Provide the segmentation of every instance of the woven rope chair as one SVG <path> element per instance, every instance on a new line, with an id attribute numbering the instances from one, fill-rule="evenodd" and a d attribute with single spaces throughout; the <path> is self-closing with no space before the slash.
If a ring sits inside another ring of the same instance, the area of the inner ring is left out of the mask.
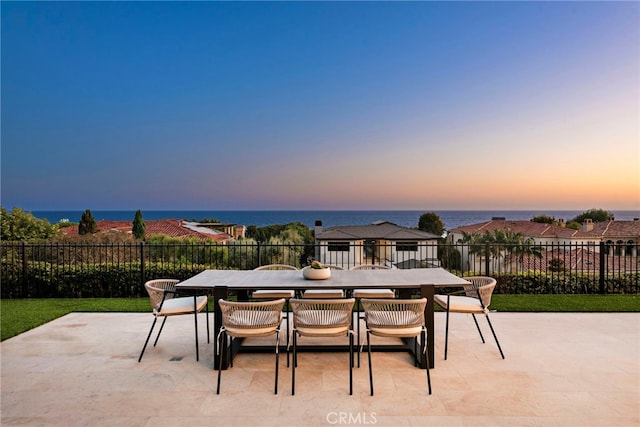
<path id="1" fill-rule="evenodd" d="M 361 311 L 359 301 L 363 298 L 375 299 L 386 298 L 395 298 L 395 292 L 391 289 L 374 289 L 353 289 L 353 296 L 356 300 L 356 306 L 358 311 L 357 332 L 358 351 L 357 358 L 357 366 L 360 367 L 361 340 L 361 333 L 360 320 L 364 319 L 364 316 Z M 392 268 L 387 266 L 378 264 L 361 264 L 353 267 L 349 270 L 388 270 Z"/>
<path id="2" fill-rule="evenodd" d="M 303 298 L 318 299 L 335 299 L 344 298 L 344 291 L 340 289 L 309 289 L 304 291 L 302 296 Z M 328 264 L 322 264 L 331 270 L 344 270 L 340 266 Z"/>
<path id="3" fill-rule="evenodd" d="M 485 276 L 464 277 L 472 284 L 463 286 L 464 290 L 443 295 L 436 295 L 433 301 L 446 311 L 445 348 L 444 359 L 447 360 L 448 345 L 449 313 L 470 313 L 472 316 L 483 343 L 486 343 L 476 318 L 474 314 L 484 314 L 486 318 L 500 353 L 501 357 L 505 358 L 502 350 L 489 317 L 489 306 L 491 302 L 492 294 L 497 282 L 494 278 Z"/>
<path id="4" fill-rule="evenodd" d="M 293 352 L 292 375 L 292 395 L 295 395 L 295 370 L 297 363 L 297 336 L 310 337 L 335 337 L 348 335 L 349 339 L 349 395 L 353 394 L 353 332 L 351 328 L 353 307 L 356 299 L 291 299 L 290 303 L 293 311 Z"/>
<path id="5" fill-rule="evenodd" d="M 251 294 L 251 298 L 255 300 L 270 300 L 284 298 L 286 302 L 285 304 L 286 308 L 283 312 L 286 320 L 287 336 L 287 348 L 289 344 L 290 330 L 290 320 L 288 302 L 291 298 L 295 296 L 295 290 L 273 289 L 266 289 L 264 290 L 256 290 Z M 253 270 L 291 270 L 296 271 L 299 269 L 294 266 L 285 264 L 270 264 L 257 267 Z M 287 352 L 287 366 L 289 366 L 289 355 Z"/>
<path id="6" fill-rule="evenodd" d="M 235 338 L 246 338 L 276 335 L 275 352 L 275 378 L 274 395 L 278 392 L 279 343 L 279 330 L 283 307 L 286 299 L 279 299 L 271 301 L 249 302 L 233 302 L 220 299 L 219 304 L 222 316 L 222 326 L 217 338 L 219 343 L 218 348 L 221 352 L 225 350 L 227 343 L 227 337 L 231 337 L 231 342 Z M 219 357 L 220 363 L 217 382 L 217 394 L 221 393 L 220 388 L 223 357 Z M 229 360 L 232 360 L 232 355 L 228 354 Z"/>
<path id="7" fill-rule="evenodd" d="M 361 303 L 364 309 L 366 325 L 370 386 L 370 394 L 374 395 L 371 355 L 370 335 L 398 338 L 414 338 L 415 365 L 418 365 L 417 352 L 417 337 L 420 336 L 421 350 L 423 357 L 428 358 L 425 321 L 424 314 L 427 298 L 420 299 L 362 299 Z M 432 394 L 430 375 L 429 362 L 428 359 L 426 372 L 427 377 L 428 393 Z"/>
<path id="8" fill-rule="evenodd" d="M 168 316 L 170 316 L 194 314 L 194 301 L 193 297 L 176 297 L 176 284 L 180 282 L 178 279 L 157 279 L 145 282 L 145 288 L 149 296 L 151 306 L 153 310 L 154 319 L 138 359 L 140 363 L 158 318 L 163 317 L 162 323 L 153 345 L 155 348 Z M 207 296 L 198 296 L 196 299 L 196 312 L 199 313 L 205 308 L 207 309 L 207 342 L 209 342 L 209 323 L 208 300 Z M 198 345 L 198 337 L 196 332 L 196 349 Z M 196 355 L 197 360 L 199 355 Z"/>

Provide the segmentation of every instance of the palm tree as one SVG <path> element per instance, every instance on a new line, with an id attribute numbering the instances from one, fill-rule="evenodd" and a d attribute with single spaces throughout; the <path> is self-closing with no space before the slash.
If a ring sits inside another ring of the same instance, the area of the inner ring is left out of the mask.
<path id="1" fill-rule="evenodd" d="M 513 233 L 510 229 L 506 229 L 504 234 L 506 255 L 505 256 L 505 261 L 509 263 L 510 270 L 514 272 L 513 260 L 517 261 L 515 271 L 518 271 L 519 267 L 524 263 L 525 256 L 531 256 L 542 259 L 544 248 L 534 244 L 535 240 L 532 238 L 526 238 L 520 233 Z"/>
<path id="2" fill-rule="evenodd" d="M 469 244 L 469 255 L 479 256 L 481 259 L 488 257 L 492 264 L 492 271 L 499 270 L 500 265 L 500 260 L 504 258 L 504 267 L 508 266 L 510 271 L 514 270 L 513 260 L 519 261 L 522 265 L 524 261 L 525 256 L 534 256 L 542 259 L 543 248 L 539 246 L 534 245 L 535 241 L 531 238 L 526 238 L 520 233 L 516 233 L 507 227 L 506 229 L 498 229 L 491 231 L 486 231 L 482 234 L 474 233 L 467 233 L 463 232 L 463 236 L 458 243 L 465 243 Z"/>
<path id="3" fill-rule="evenodd" d="M 472 233 L 462 232 L 462 238 L 458 240 L 458 243 L 467 244 L 468 246 L 467 269 L 470 271 L 475 271 L 476 262 L 475 258 L 479 257 L 481 261 L 485 254 L 485 245 L 480 234 L 476 233 Z M 473 263 L 470 261 L 473 257 Z"/>
<path id="4" fill-rule="evenodd" d="M 544 247 L 539 245 L 535 245 L 535 240 L 532 238 L 526 238 L 523 242 L 516 247 L 514 254 L 519 262 L 519 266 L 523 266 L 525 257 L 529 258 L 534 257 L 540 259 L 542 259 L 544 255 L 545 249 Z"/>

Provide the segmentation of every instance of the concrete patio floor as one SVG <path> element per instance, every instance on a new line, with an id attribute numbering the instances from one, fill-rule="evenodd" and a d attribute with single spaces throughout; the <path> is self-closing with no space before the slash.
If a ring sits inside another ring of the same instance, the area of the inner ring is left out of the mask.
<path id="1" fill-rule="evenodd" d="M 501 359 L 484 318 L 480 324 L 488 343 L 482 344 L 470 316 L 452 315 L 448 361 L 443 360 L 444 315 L 436 312 L 436 367 L 431 371 L 433 394 L 427 395 L 425 372 L 414 367 L 406 353 L 373 353 L 375 395 L 370 397 L 366 353 L 360 369 L 354 369 L 354 395 L 349 396 L 347 355 L 334 353 L 300 353 L 296 377 L 296 395 L 291 396 L 291 372 L 281 355 L 279 395 L 273 395 L 273 356 L 269 354 L 239 354 L 232 368 L 222 372 L 222 393 L 216 396 L 212 346 L 206 344 L 203 313 L 200 318 L 200 361 L 196 363 L 191 316 L 169 319 L 157 347 L 149 347 L 141 363 L 136 361 L 152 320 L 151 314 L 97 313 L 73 313 L 1 343 L 1 426 L 311 426 L 350 425 L 417 426 L 640 426 L 640 314 L 493 313 L 491 317 L 507 359 Z"/>

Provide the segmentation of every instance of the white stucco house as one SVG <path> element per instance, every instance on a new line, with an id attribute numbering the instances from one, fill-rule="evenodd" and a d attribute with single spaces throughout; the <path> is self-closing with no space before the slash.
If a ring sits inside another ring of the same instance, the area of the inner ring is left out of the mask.
<path id="1" fill-rule="evenodd" d="M 381 221 L 366 225 L 335 226 L 323 228 L 321 221 L 316 221 L 315 228 L 315 258 L 324 264 L 334 265 L 347 269 L 356 265 L 367 264 L 379 264 L 395 268 L 421 268 L 439 266 L 437 252 L 439 236 L 418 230 L 399 226 L 388 221 Z"/>

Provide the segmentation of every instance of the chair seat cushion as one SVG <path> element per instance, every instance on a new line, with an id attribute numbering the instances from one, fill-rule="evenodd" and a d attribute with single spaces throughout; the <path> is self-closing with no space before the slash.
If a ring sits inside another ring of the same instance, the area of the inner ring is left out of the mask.
<path id="1" fill-rule="evenodd" d="M 422 330 L 422 326 L 414 326 L 412 327 L 399 327 L 395 328 L 383 327 L 370 327 L 369 329 L 372 334 L 377 336 L 386 337 L 411 337 L 418 336 Z"/>
<path id="2" fill-rule="evenodd" d="M 328 299 L 339 298 L 344 298 L 344 291 L 337 289 L 316 289 L 314 290 L 306 290 L 303 295 L 303 298 L 324 298 Z"/>
<path id="3" fill-rule="evenodd" d="M 296 331 L 302 336 L 321 337 L 326 337 L 341 336 L 346 335 L 349 330 L 349 326 L 342 326 L 328 327 L 330 326 L 320 328 L 316 327 L 310 327 L 300 326 L 296 327 Z"/>
<path id="4" fill-rule="evenodd" d="M 353 292 L 353 296 L 356 298 L 394 298 L 395 294 L 393 290 L 389 289 L 355 289 Z"/>
<path id="5" fill-rule="evenodd" d="M 181 315 L 195 312 L 194 311 L 194 301 L 193 297 L 180 297 L 178 298 L 166 299 L 162 304 L 160 312 L 155 314 L 161 316 Z M 196 299 L 196 307 L 198 312 L 202 310 L 207 304 L 207 296 L 198 296 Z"/>
<path id="6" fill-rule="evenodd" d="M 476 298 L 464 296 L 450 296 L 450 307 L 447 307 L 447 295 L 435 295 L 434 302 L 444 309 L 448 308 L 450 312 L 480 313 L 484 313 L 485 311 L 482 306 L 480 300 Z"/>
<path id="7" fill-rule="evenodd" d="M 247 338 L 252 337 L 258 337 L 272 335 L 276 332 L 277 326 L 270 326 L 254 328 L 245 328 L 229 326 L 225 326 L 228 335 L 235 337 L 243 337 Z"/>
<path id="8" fill-rule="evenodd" d="M 257 290 L 252 293 L 252 298 L 257 299 L 276 298 L 274 299 L 285 298 L 292 298 L 295 293 L 293 290 L 280 290 L 275 289 L 271 290 Z"/>

